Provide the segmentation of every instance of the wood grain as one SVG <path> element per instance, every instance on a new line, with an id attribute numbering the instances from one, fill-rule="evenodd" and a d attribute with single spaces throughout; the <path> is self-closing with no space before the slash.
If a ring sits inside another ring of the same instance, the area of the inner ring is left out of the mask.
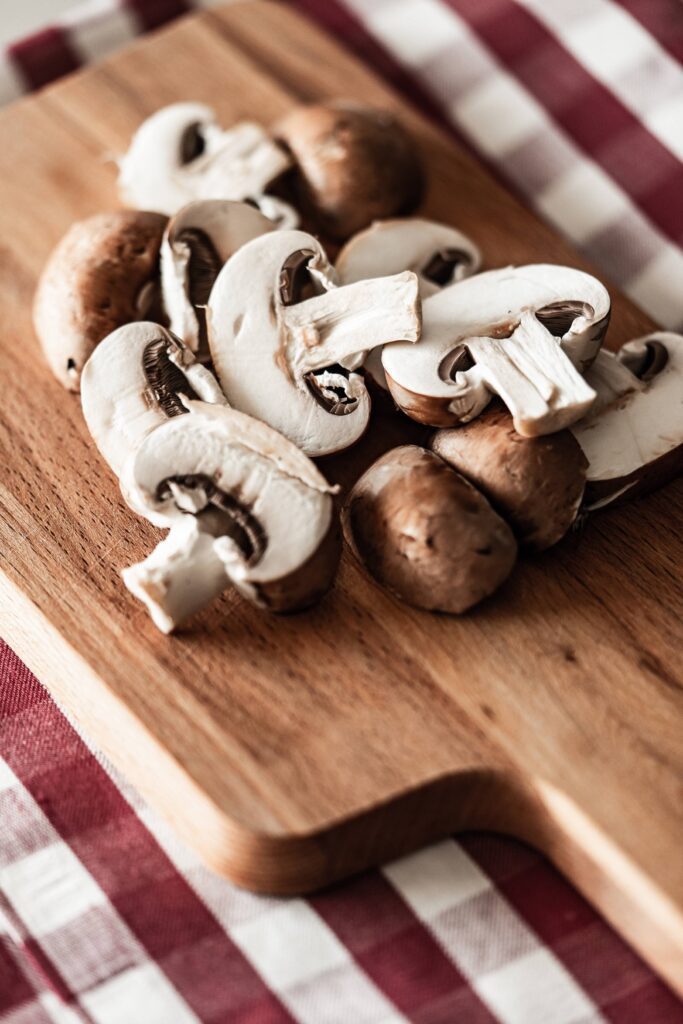
<path id="1" fill-rule="evenodd" d="M 115 483 L 90 443 L 77 402 L 51 378 L 32 335 L 29 307 L 37 275 L 53 244 L 75 218 L 116 205 L 114 168 L 103 157 L 121 151 L 143 116 L 173 100 L 189 98 L 212 103 L 225 124 L 245 115 L 272 122 L 299 101 L 343 94 L 397 109 L 416 135 L 430 172 L 426 213 L 459 226 L 481 244 L 488 266 L 539 260 L 587 264 L 475 164 L 326 37 L 282 6 L 259 1 L 194 16 L 0 114 L 0 293 L 5 323 L 0 342 L 0 377 L 5 384 L 0 419 L 0 632 L 94 738 L 212 866 L 249 888 L 285 893 L 310 889 L 464 827 L 490 828 L 520 836 L 544 850 L 672 984 L 683 986 L 682 721 L 680 566 L 683 552 L 683 488 L 680 483 L 628 507 L 602 513 L 551 552 L 525 560 L 499 596 L 460 620 L 410 610 L 377 588 L 347 556 L 334 592 L 316 610 L 294 618 L 270 618 L 229 593 L 203 614 L 191 630 L 170 640 L 159 635 L 119 579 L 119 571 L 148 553 L 159 534 L 124 508 Z M 379 411 L 372 436 L 359 449 L 324 463 L 327 473 L 348 483 L 376 453 L 416 433 L 404 420 Z M 652 327 L 647 318 L 613 289 L 612 346 Z"/>

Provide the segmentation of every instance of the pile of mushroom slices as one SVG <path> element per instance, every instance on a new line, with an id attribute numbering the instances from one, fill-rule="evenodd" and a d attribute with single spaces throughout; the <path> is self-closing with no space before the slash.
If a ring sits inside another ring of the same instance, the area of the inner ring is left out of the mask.
<path id="1" fill-rule="evenodd" d="M 169 633 L 230 586 L 261 608 L 285 613 L 309 607 L 333 585 L 342 549 L 335 492 L 312 460 L 357 444 L 370 425 L 371 392 L 383 389 L 401 413 L 435 430 L 426 449 L 407 444 L 386 453 L 361 476 L 344 500 L 341 521 L 349 545 L 374 579 L 404 600 L 421 608 L 461 613 L 495 591 L 515 566 L 518 545 L 541 551 L 560 540 L 582 510 L 591 510 L 651 489 L 683 469 L 683 337 L 662 332 L 627 344 L 616 355 L 601 349 L 611 312 L 608 292 L 594 277 L 572 268 L 542 264 L 482 271 L 479 249 L 454 227 L 404 215 L 419 199 L 423 179 L 413 144 L 391 114 L 336 102 L 297 110 L 271 132 L 249 122 L 223 130 L 208 107 L 182 103 L 159 111 L 140 127 L 119 167 L 123 199 L 143 208 L 96 215 L 72 227 L 53 252 L 38 286 L 33 318 L 48 361 L 59 381 L 80 394 L 87 426 L 131 509 L 168 533 L 143 562 L 123 570 L 124 583 L 147 607 L 158 628 Z M 343 245 L 334 265 L 316 233 Z"/>

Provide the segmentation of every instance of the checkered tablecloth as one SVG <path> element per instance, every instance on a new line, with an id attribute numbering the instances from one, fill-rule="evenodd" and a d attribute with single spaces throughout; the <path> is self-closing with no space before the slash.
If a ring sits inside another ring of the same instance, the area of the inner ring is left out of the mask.
<path id="1" fill-rule="evenodd" d="M 673 1024 L 683 1020 L 683 1006 L 546 861 L 515 842 L 481 835 L 448 840 L 307 900 L 273 900 L 242 893 L 204 868 L 68 720 L 11 651 L 0 643 L 0 1021 L 7 1024 L 95 1022 L 99 1024 L 272 1024 L 283 1021 L 329 1024 L 412 1021 L 428 1024 L 595 1024 Z M 331 30 L 393 84 L 458 134 L 660 323 L 683 327 L 683 5 L 675 0 L 299 0 L 292 4 Z M 0 61 L 0 101 L 6 101 L 102 55 L 196 5 L 186 0 L 96 0 L 80 7 L 63 22 L 13 46 Z"/>

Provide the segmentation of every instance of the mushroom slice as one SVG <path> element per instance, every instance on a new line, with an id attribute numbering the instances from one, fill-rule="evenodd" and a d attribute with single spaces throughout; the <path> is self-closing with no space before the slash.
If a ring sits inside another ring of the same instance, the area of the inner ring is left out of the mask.
<path id="1" fill-rule="evenodd" d="M 481 254 L 472 241 L 456 229 L 444 224 L 420 218 L 378 220 L 365 230 L 353 236 L 342 249 L 336 260 L 336 269 L 341 283 L 346 284 L 368 278 L 411 270 L 417 275 L 423 300 L 446 286 L 466 278 L 478 272 L 481 262 Z M 389 390 L 381 362 L 381 350 L 372 350 L 364 363 L 364 369 L 382 389 Z"/>
<path id="2" fill-rule="evenodd" d="M 571 428 L 589 462 L 584 509 L 591 511 L 622 499 L 626 500 L 647 493 L 664 484 L 683 472 L 683 335 L 667 332 L 658 332 L 628 343 L 615 356 L 605 353 L 596 372 L 589 371 L 588 378 L 599 393 L 595 410 Z M 642 379 L 629 371 L 629 364 L 642 374 Z"/>
<path id="3" fill-rule="evenodd" d="M 214 365 L 230 405 L 272 425 L 310 455 L 319 456 L 346 448 L 361 436 L 369 419 L 370 401 L 362 376 L 355 372 L 369 349 L 400 338 L 413 343 L 419 338 L 421 322 L 417 277 L 408 272 L 336 288 L 334 273 L 318 240 L 301 231 L 280 231 L 252 240 L 236 252 L 221 271 L 211 295 L 208 310 L 209 344 Z"/>
<path id="4" fill-rule="evenodd" d="M 231 583 L 250 601 L 273 612 L 299 611 L 317 601 L 332 585 L 340 554 L 340 539 L 331 488 L 312 462 L 284 437 L 266 425 L 233 409 L 188 401 L 189 415 L 167 421 L 146 437 L 127 463 L 122 482 L 123 493 L 133 509 L 159 526 L 171 527 L 169 535 L 145 561 L 124 571 L 124 583 L 147 604 L 158 627 L 168 632 Z"/>
<path id="5" fill-rule="evenodd" d="M 244 201 L 257 209 L 274 224 L 276 228 L 289 230 L 299 228 L 300 218 L 298 213 L 292 205 L 279 197 L 263 193 L 249 196 Z"/>
<path id="6" fill-rule="evenodd" d="M 276 127 L 275 134 L 287 147 L 295 162 L 294 184 L 298 205 L 328 237 L 341 240 L 368 226 L 373 220 L 409 212 L 420 200 L 425 182 L 415 143 L 392 113 L 348 101 L 336 101 L 315 105 L 298 107 Z"/>
<path id="7" fill-rule="evenodd" d="M 205 312 L 211 290 L 220 271 L 230 256 L 245 243 L 276 228 L 272 221 L 251 204 L 227 200 L 204 200 L 191 203 L 170 220 L 161 249 L 161 266 L 164 303 L 169 316 L 171 329 L 180 336 L 193 352 L 208 353 Z"/>
<path id="8" fill-rule="evenodd" d="M 610 309 L 609 294 L 599 281 L 585 273 L 568 267 L 540 264 L 485 272 L 450 286 L 426 299 L 423 305 L 424 324 L 421 343 L 415 347 L 400 343 L 385 346 L 381 358 L 394 401 L 411 417 L 430 426 L 453 426 L 476 418 L 495 394 L 500 396 L 512 414 L 516 431 L 525 437 L 558 431 L 586 414 L 596 396 L 580 374 L 594 361 L 607 326 Z"/>
<path id="9" fill-rule="evenodd" d="M 373 277 L 398 273 L 403 270 L 412 270 L 419 278 L 421 299 L 425 299 L 445 286 L 467 278 L 478 271 L 481 263 L 481 253 L 468 237 L 449 225 L 420 218 L 377 220 L 367 229 L 353 236 L 342 249 L 336 261 L 336 269 L 341 283 L 346 284 Z"/>
<path id="10" fill-rule="evenodd" d="M 143 123 L 134 135 L 129 149 L 119 162 L 119 189 L 123 201 L 131 205 L 159 210 L 171 215 L 195 199 L 242 199 L 267 192 L 267 186 L 287 170 L 292 162 L 286 152 L 274 142 L 261 126 L 251 122 L 241 122 L 225 132 L 218 126 L 212 109 L 199 103 L 178 103 L 160 109 Z"/>
<path id="11" fill-rule="evenodd" d="M 343 523 L 345 536 L 353 551 L 374 579 L 411 605 L 429 610 L 462 613 L 494 592 L 508 576 L 516 560 L 517 546 L 510 527 L 496 514 L 482 494 L 470 483 L 430 452 L 410 444 L 391 450 L 374 463 L 355 484 L 344 506 Z"/>
<path id="12" fill-rule="evenodd" d="M 125 325 L 113 332 L 101 343 L 87 362 L 82 375 L 81 398 L 85 420 L 100 452 L 117 476 L 121 475 L 124 463 L 143 438 L 167 418 L 181 415 L 187 411 L 184 401 L 195 398 L 208 403 L 225 404 L 225 397 L 210 371 L 195 361 L 191 351 L 170 331 L 149 321 Z"/>
<path id="13" fill-rule="evenodd" d="M 158 256 L 167 219 L 159 214 L 142 211 L 117 211 L 96 215 L 73 225 L 52 253 L 41 275 L 34 302 L 34 325 L 49 365 L 59 381 L 70 390 L 79 391 L 81 369 L 97 344 L 112 331 L 123 324 L 151 316 L 158 293 Z"/>
<path id="14" fill-rule="evenodd" d="M 431 449 L 478 488 L 511 526 L 519 542 L 535 550 L 543 550 L 560 541 L 576 519 L 585 489 L 587 461 L 577 441 L 568 429 L 536 438 L 523 438 L 515 430 L 508 410 L 492 405 L 471 423 L 454 428 L 437 431 L 430 441 Z"/>

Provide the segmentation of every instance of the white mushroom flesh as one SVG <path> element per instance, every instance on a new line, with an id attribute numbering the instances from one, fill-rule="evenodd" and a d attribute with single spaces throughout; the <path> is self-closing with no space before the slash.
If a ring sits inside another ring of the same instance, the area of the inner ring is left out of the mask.
<path id="1" fill-rule="evenodd" d="M 295 229 L 299 227 L 300 219 L 297 210 L 290 204 L 278 197 L 263 193 L 250 195 L 247 200 L 274 224 L 276 228 L 285 229 Z"/>
<path id="2" fill-rule="evenodd" d="M 412 343 L 419 338 L 421 324 L 416 276 L 409 272 L 337 288 L 334 273 L 318 240 L 301 231 L 279 231 L 246 244 L 231 258 L 221 272 L 211 294 L 208 311 L 209 342 L 214 366 L 231 405 L 269 423 L 310 455 L 321 455 L 346 448 L 361 436 L 369 419 L 370 401 L 362 378 L 355 370 L 362 362 L 368 349 L 402 337 Z"/>
<path id="3" fill-rule="evenodd" d="M 647 384 L 631 374 L 617 356 L 605 355 L 595 373 L 589 371 L 588 378 L 598 391 L 597 409 L 571 428 L 589 461 L 587 480 L 593 491 L 600 485 L 601 497 L 585 506 L 591 510 L 607 504 L 636 487 L 650 466 L 677 450 L 683 451 L 683 336 L 669 332 L 658 332 L 624 346 L 627 355 L 648 343 L 657 342 L 666 350 L 668 358 L 658 373 Z M 605 367 L 609 361 L 611 366 L 606 372 Z"/>
<path id="4" fill-rule="evenodd" d="M 582 417 L 596 396 L 581 376 L 600 348 L 610 311 L 609 295 L 599 281 L 580 271 L 555 265 L 532 265 L 486 272 L 443 289 L 423 302 L 423 333 L 420 345 L 387 344 L 382 352 L 382 361 L 394 399 L 413 417 L 438 427 L 472 420 L 483 410 L 494 393 L 500 395 L 512 411 L 516 431 L 528 437 L 557 430 Z M 414 398 L 420 407 L 410 407 Z"/>
<path id="5" fill-rule="evenodd" d="M 119 328 L 102 341 L 84 365 L 81 382 L 81 399 L 85 420 L 100 452 L 117 476 L 121 474 L 125 462 L 145 437 L 168 418 L 186 412 L 181 396 L 209 403 L 225 404 L 225 397 L 210 371 L 197 362 L 180 340 L 163 327 L 150 322 L 139 322 Z"/>
<path id="6" fill-rule="evenodd" d="M 211 289 L 223 265 L 244 243 L 275 229 L 273 222 L 251 204 L 227 200 L 204 200 L 191 203 L 182 209 L 169 223 L 161 248 L 161 274 L 164 305 L 169 317 L 171 330 L 180 336 L 194 353 L 206 348 L 204 307 L 208 301 Z"/>
<path id="7" fill-rule="evenodd" d="M 242 122 L 225 131 L 218 126 L 212 108 L 196 103 L 178 103 L 161 109 L 146 120 L 135 133 L 128 151 L 119 162 L 119 188 L 122 199 L 130 205 L 172 215 L 188 203 L 198 199 L 227 199 L 240 200 L 267 192 L 267 186 L 289 168 L 291 160 L 287 153 L 273 141 L 262 127 L 252 122 Z"/>
<path id="8" fill-rule="evenodd" d="M 377 221 L 351 238 L 338 255 L 335 266 L 341 283 L 346 284 L 373 277 L 398 273 L 404 270 L 413 271 L 418 277 L 421 299 L 425 299 L 445 286 L 462 280 L 478 272 L 481 264 L 481 252 L 468 237 L 451 226 L 421 218 L 404 218 Z M 383 390 L 389 390 L 381 360 L 381 350 L 373 349 L 364 360 L 363 368 Z"/>
<path id="9" fill-rule="evenodd" d="M 467 278 L 478 271 L 481 263 L 481 253 L 468 237 L 451 226 L 420 218 L 405 218 L 374 222 L 370 227 L 352 237 L 342 249 L 336 261 L 336 267 L 340 282 L 346 284 L 372 277 L 395 274 L 405 270 L 413 271 L 419 279 L 421 297 L 425 299 L 445 286 Z"/>
<path id="10" fill-rule="evenodd" d="M 313 557 L 330 529 L 333 515 L 332 488 L 309 459 L 282 436 L 263 423 L 227 407 L 212 407 L 191 401 L 187 403 L 190 415 L 167 421 L 146 438 L 130 458 L 123 473 L 122 490 L 131 508 L 159 526 L 170 528 L 170 534 L 144 562 L 125 571 L 124 581 L 149 607 L 158 626 L 167 632 L 231 583 L 252 600 L 258 601 L 259 587 L 287 577 Z"/>
<path id="11" fill-rule="evenodd" d="M 127 589 L 146 605 L 155 624 L 162 632 L 169 633 L 187 618 L 199 611 L 225 590 L 229 583 L 223 563 L 214 550 L 215 535 L 205 528 L 203 521 L 196 516 L 188 515 L 173 525 L 168 534 L 145 560 L 122 571 L 122 577 Z"/>

